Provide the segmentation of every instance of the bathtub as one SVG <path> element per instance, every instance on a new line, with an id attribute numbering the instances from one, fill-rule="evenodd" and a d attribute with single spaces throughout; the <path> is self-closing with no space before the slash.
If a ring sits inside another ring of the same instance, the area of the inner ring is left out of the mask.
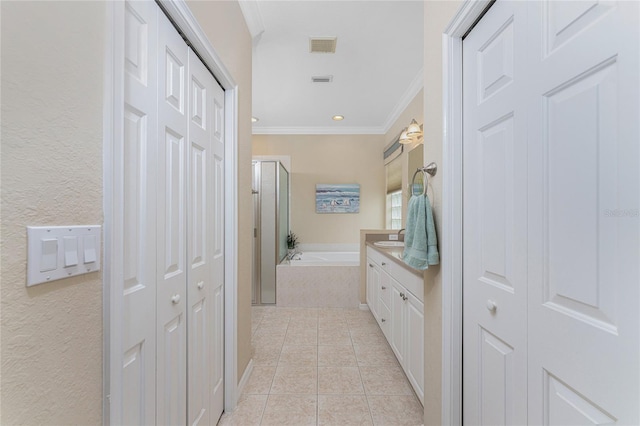
<path id="1" fill-rule="evenodd" d="M 358 308 L 360 303 L 359 296 L 360 277 L 359 258 L 359 252 L 304 252 L 299 260 L 283 261 L 276 269 L 276 304 L 280 307 L 350 308 Z"/>
<path id="2" fill-rule="evenodd" d="M 284 260 L 283 264 L 287 264 L 290 266 L 359 266 L 359 252 L 306 252 L 301 255 L 296 256 L 296 259 L 289 261 Z"/>

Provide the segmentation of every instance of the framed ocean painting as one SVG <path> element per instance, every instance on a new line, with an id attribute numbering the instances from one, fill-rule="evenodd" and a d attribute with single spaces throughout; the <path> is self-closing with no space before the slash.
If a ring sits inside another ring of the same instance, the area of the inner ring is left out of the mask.
<path id="1" fill-rule="evenodd" d="M 360 184 L 316 184 L 316 213 L 359 213 L 360 197 Z"/>

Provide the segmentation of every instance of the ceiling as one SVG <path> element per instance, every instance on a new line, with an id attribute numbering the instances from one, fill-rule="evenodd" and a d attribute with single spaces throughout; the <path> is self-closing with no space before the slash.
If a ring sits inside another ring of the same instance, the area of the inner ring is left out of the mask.
<path id="1" fill-rule="evenodd" d="M 253 124 L 253 134 L 384 134 L 423 86 L 423 1 L 366 0 L 352 1 L 260 0 L 240 3 L 254 41 L 253 60 L 253 97 L 252 114 L 260 120 Z M 336 54 L 309 53 L 309 37 L 337 37 Z M 311 83 L 311 76 L 333 75 L 333 81 L 329 83 Z M 338 114 L 346 117 L 342 122 L 333 121 L 331 117 Z"/>

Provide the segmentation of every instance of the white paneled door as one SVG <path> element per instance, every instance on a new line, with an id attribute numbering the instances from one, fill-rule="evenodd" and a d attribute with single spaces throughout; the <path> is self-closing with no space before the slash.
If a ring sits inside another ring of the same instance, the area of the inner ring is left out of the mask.
<path id="1" fill-rule="evenodd" d="M 559 425 L 609 424 L 640 424 L 640 264 L 638 207 L 640 199 L 640 165 L 639 4 L 635 2 L 563 1 L 517 2 L 496 1 L 463 42 L 464 143 L 463 308 L 463 420 L 465 424 L 536 424 Z"/>
<path id="2" fill-rule="evenodd" d="M 119 223 L 123 249 L 114 255 L 121 256 L 120 263 L 123 267 L 122 284 L 122 333 L 119 337 L 122 360 L 120 375 L 121 389 L 112 392 L 112 424 L 140 425 L 156 423 L 155 399 L 156 395 L 156 186 L 157 150 L 157 66 L 157 6 L 151 2 L 126 2 L 125 7 L 125 80 L 124 137 L 121 154 L 124 173 L 119 183 L 123 189 L 122 212 Z"/>
<path id="3" fill-rule="evenodd" d="M 124 424 L 216 424 L 223 410 L 223 264 L 224 218 L 223 145 L 224 93 L 212 75 L 190 48 L 154 2 L 125 2 L 125 82 L 124 199 L 123 238 L 125 311 L 122 319 L 124 364 L 122 371 L 122 408 L 113 410 L 112 421 Z"/>
<path id="4" fill-rule="evenodd" d="M 181 424 L 186 417 L 187 387 L 187 247 L 187 167 L 188 129 L 187 110 L 188 106 L 187 83 L 189 74 L 188 61 L 189 48 L 164 15 L 158 13 L 158 106 L 157 207 L 156 212 L 157 224 L 157 420 L 159 424 Z"/>

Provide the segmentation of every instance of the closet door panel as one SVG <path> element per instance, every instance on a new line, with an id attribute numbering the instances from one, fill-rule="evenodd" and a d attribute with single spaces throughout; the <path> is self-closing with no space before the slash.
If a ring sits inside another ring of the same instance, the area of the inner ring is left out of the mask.
<path id="1" fill-rule="evenodd" d="M 112 423 L 117 424 L 155 424 L 156 350 L 155 294 L 156 290 L 156 223 L 155 218 L 156 200 L 157 72 L 157 30 L 158 8 L 151 2 L 126 2 L 124 6 L 125 34 L 124 80 L 125 84 L 123 136 L 122 145 L 116 147 L 116 158 L 120 158 L 123 172 L 119 185 L 122 189 L 122 198 L 116 201 L 120 214 L 114 222 L 121 233 L 117 238 L 122 242 L 122 249 L 114 254 L 114 262 L 122 266 L 122 275 L 113 278 L 121 281 L 122 313 L 121 337 L 112 343 L 120 355 L 121 364 L 116 374 L 121 381 L 121 391 L 112 391 Z"/>
<path id="2" fill-rule="evenodd" d="M 188 379 L 189 397 L 188 424 L 208 424 L 210 411 L 210 378 L 212 371 L 210 352 L 213 325 L 212 306 L 213 227 L 211 223 L 213 215 L 213 189 L 212 144 L 213 102 L 211 88 L 214 79 L 197 57 L 190 50 L 189 61 L 189 159 L 191 170 L 189 175 L 188 252 L 189 265 L 188 288 L 189 325 L 188 346 L 189 350 Z"/>
<path id="3" fill-rule="evenodd" d="M 182 424 L 186 421 L 187 381 L 187 308 L 186 282 L 187 278 L 186 230 L 188 154 L 186 99 L 188 75 L 188 47 L 165 16 L 159 13 L 158 72 L 158 167 L 157 182 L 158 186 L 157 233 L 157 319 L 158 332 L 157 353 L 157 423 L 162 424 Z"/>

